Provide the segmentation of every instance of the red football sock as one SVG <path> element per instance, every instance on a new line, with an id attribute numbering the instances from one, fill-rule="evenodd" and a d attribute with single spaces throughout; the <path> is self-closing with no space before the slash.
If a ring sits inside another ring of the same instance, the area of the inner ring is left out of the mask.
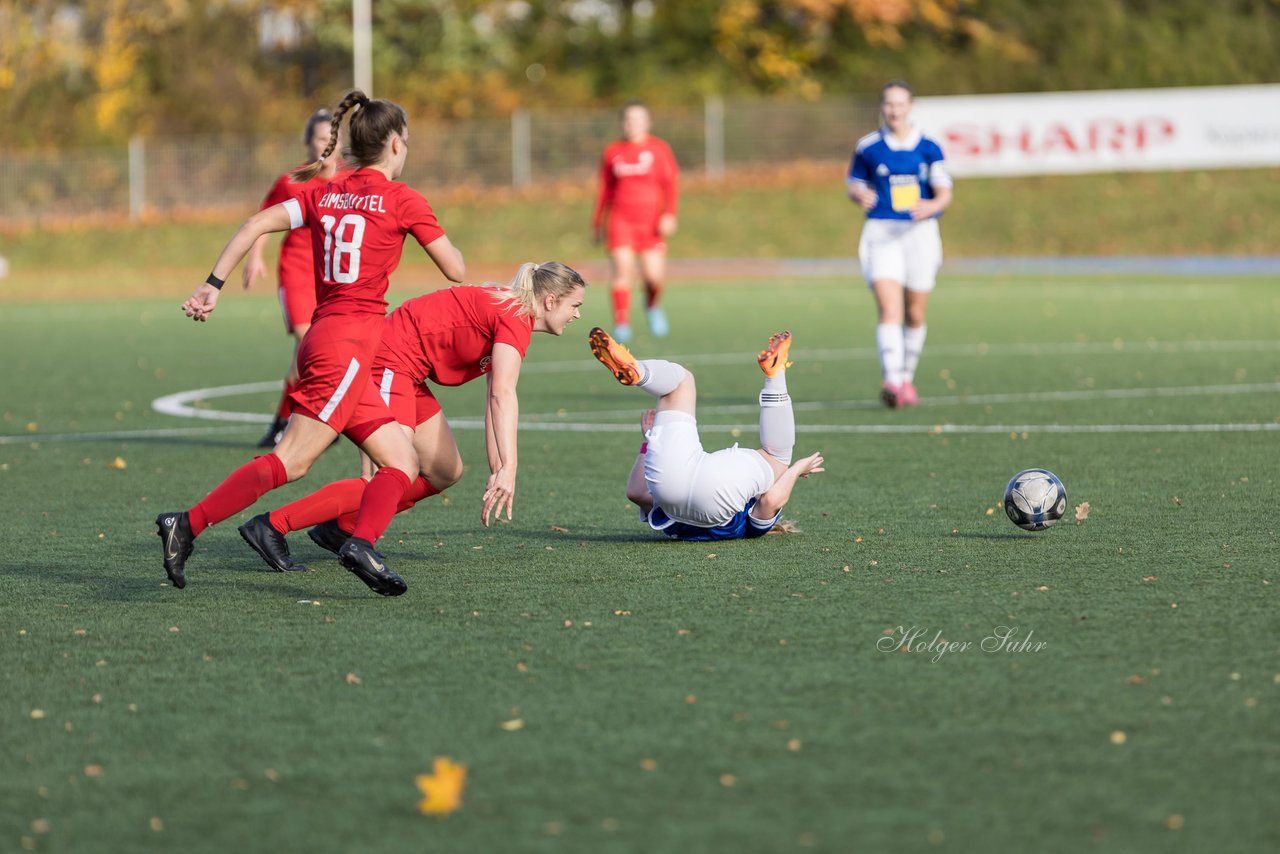
<path id="1" fill-rule="evenodd" d="M 276 455 L 270 453 L 255 458 L 234 471 L 217 487 L 188 511 L 193 536 L 198 536 L 205 528 L 224 520 L 251 505 L 265 493 L 286 483 L 288 479 L 284 465 Z"/>
<path id="2" fill-rule="evenodd" d="M 612 290 L 612 298 L 614 311 L 613 316 L 615 326 L 627 325 L 629 321 L 629 312 L 631 297 L 630 287 L 626 286 L 615 286 Z"/>
<path id="3" fill-rule="evenodd" d="M 304 497 L 269 513 L 270 524 L 282 534 L 303 529 L 338 517 L 349 512 L 354 516 L 359 507 L 367 483 L 361 478 L 352 478 L 331 483 Z"/>
<path id="4" fill-rule="evenodd" d="M 357 523 L 352 533 L 352 537 L 374 544 L 389 524 L 396 511 L 396 507 L 411 484 L 409 477 L 400 470 L 392 468 L 381 468 L 367 484 L 360 505 Z"/>
<path id="5" fill-rule="evenodd" d="M 293 402 L 290 397 L 291 393 L 296 389 L 296 382 L 292 382 L 286 379 L 282 395 L 277 408 L 276 418 L 282 421 L 287 421 L 293 409 Z"/>
<path id="6" fill-rule="evenodd" d="M 663 284 L 660 282 L 645 282 L 646 298 L 646 308 L 652 308 L 658 305 L 663 289 Z"/>
<path id="7" fill-rule="evenodd" d="M 397 506 L 396 510 L 397 514 L 411 508 L 418 502 L 428 497 L 439 493 L 424 476 L 420 475 L 405 492 Z M 337 524 L 343 531 L 350 533 L 356 525 L 358 511 L 354 509 L 337 518 Z"/>

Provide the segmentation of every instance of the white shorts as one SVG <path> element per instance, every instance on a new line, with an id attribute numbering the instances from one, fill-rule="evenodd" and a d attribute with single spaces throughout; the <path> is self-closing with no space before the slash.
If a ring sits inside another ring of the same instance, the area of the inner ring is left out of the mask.
<path id="1" fill-rule="evenodd" d="M 880 219 L 867 219 L 862 231 L 859 246 L 859 259 L 863 273 L 869 287 L 876 281 L 895 281 L 914 291 L 929 292 L 934 289 L 937 274 L 942 261 L 942 246 L 937 218 L 919 221 Z"/>
<path id="2" fill-rule="evenodd" d="M 766 491 L 774 482 L 774 470 L 757 451 L 734 446 L 709 454 L 704 451 L 697 430 L 696 418 L 684 412 L 668 410 L 658 413 L 647 437 L 648 447 L 644 460 L 644 470 L 647 487 L 655 502 L 671 519 L 693 525 L 708 527 L 724 524 L 744 509 L 748 501 Z"/>

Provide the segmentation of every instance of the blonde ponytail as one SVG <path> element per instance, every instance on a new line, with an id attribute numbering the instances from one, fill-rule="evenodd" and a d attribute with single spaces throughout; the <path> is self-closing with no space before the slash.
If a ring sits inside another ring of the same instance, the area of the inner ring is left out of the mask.
<path id="1" fill-rule="evenodd" d="M 495 285 L 495 299 L 500 302 L 512 301 L 518 304 L 517 315 L 532 315 L 536 313 L 535 307 L 539 299 L 549 294 L 561 298 L 578 286 L 585 287 L 586 283 L 576 271 L 560 262 L 549 261 L 540 263 L 527 262 L 521 265 L 512 281 L 505 285 Z"/>

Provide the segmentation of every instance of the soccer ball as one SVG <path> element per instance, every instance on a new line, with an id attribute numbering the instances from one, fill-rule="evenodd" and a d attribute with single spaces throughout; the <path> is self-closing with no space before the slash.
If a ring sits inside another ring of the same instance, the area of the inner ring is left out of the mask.
<path id="1" fill-rule="evenodd" d="M 1059 478 L 1051 472 L 1043 469 L 1028 469 L 1018 473 L 1008 482 L 1003 501 L 1005 512 L 1014 524 L 1028 531 L 1039 531 L 1050 527 L 1064 515 L 1067 505 L 1066 490 Z"/>

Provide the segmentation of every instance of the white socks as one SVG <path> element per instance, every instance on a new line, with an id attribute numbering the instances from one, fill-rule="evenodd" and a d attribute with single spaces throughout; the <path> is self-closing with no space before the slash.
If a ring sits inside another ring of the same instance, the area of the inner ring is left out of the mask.
<path id="1" fill-rule="evenodd" d="M 784 464 L 791 464 L 795 440 L 795 425 L 792 403 L 787 390 L 785 369 L 778 371 L 777 376 L 765 378 L 764 386 L 759 396 L 760 413 L 759 420 L 759 432 L 761 445 L 765 451 Z"/>
<path id="2" fill-rule="evenodd" d="M 890 385 L 899 385 L 912 381 L 922 352 L 927 332 L 927 325 L 916 328 L 891 324 L 877 324 L 876 335 L 882 369 L 883 381 Z"/>
<path id="3" fill-rule="evenodd" d="M 917 328 L 903 327 L 904 353 L 903 382 L 912 382 L 924 345 L 928 326 L 923 325 Z"/>
<path id="4" fill-rule="evenodd" d="M 680 365 L 673 362 L 657 359 L 638 360 L 642 378 L 636 387 L 644 390 L 657 397 L 661 397 L 674 391 L 685 378 L 686 370 Z"/>
<path id="5" fill-rule="evenodd" d="M 900 385 L 904 381 L 905 365 L 905 356 L 904 327 L 896 324 L 878 324 L 876 328 L 876 337 L 882 369 L 883 382 L 895 386 Z"/>

